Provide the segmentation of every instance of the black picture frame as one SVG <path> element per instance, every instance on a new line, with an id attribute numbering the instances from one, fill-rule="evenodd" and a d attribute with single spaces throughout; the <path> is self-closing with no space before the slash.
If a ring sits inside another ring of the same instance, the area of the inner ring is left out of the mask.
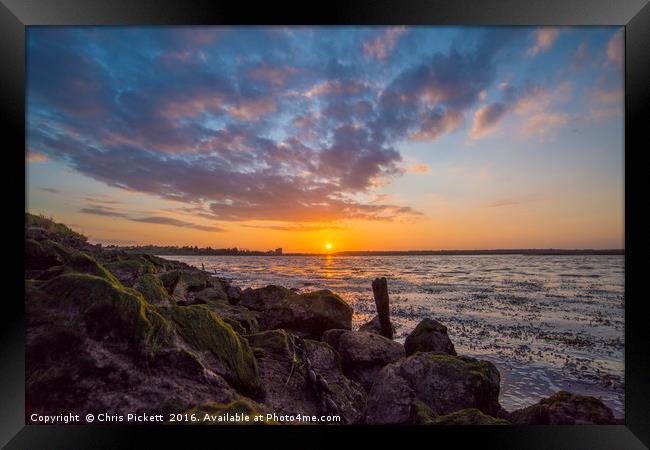
<path id="1" fill-rule="evenodd" d="M 11 244 L 10 263 L 4 274 L 11 291 L 5 289 L 0 316 L 0 444 L 12 448 L 92 448 L 151 447 L 153 440 L 186 443 L 197 435 L 222 443 L 225 430 L 237 434 L 240 440 L 260 434 L 305 447 L 324 442 L 316 433 L 337 441 L 346 440 L 352 431 L 379 437 L 409 438 L 406 445 L 418 445 L 415 440 L 424 439 L 441 446 L 445 440 L 455 446 L 469 444 L 501 448 L 530 448 L 636 449 L 650 446 L 650 404 L 648 343 L 643 305 L 647 300 L 642 284 L 645 268 L 641 258 L 647 239 L 641 229 L 643 170 L 642 159 L 648 148 L 645 132 L 650 102 L 650 5 L 647 0 L 481 0 L 355 0 L 292 4 L 262 3 L 253 6 L 247 2 L 159 0 L 0 0 L 0 110 L 5 129 L 3 142 L 5 162 L 5 207 L 7 216 L 16 219 L 6 222 L 5 240 Z M 625 425 L 610 426 L 419 427 L 406 430 L 376 427 L 272 427 L 251 433 L 249 428 L 148 426 L 47 426 L 25 425 L 24 314 L 24 247 L 18 236 L 24 232 L 23 214 L 25 208 L 24 157 L 18 151 L 25 139 L 25 31 L 29 25 L 173 25 L 241 24 L 324 25 L 334 24 L 477 25 L 616 25 L 625 26 L 625 298 Z"/>

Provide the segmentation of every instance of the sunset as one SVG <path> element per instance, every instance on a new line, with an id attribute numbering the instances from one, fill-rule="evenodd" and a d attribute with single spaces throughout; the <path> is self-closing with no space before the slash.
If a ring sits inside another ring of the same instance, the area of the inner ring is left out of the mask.
<path id="1" fill-rule="evenodd" d="M 263 26 L 50 27 L 29 25 L 26 32 L 25 379 L 26 424 L 54 421 L 151 422 L 196 424 L 479 425 L 621 425 L 625 423 L 625 352 L 624 33 L 623 27 Z"/>
<path id="2" fill-rule="evenodd" d="M 75 226 L 93 242 L 122 245 L 190 245 L 267 250 L 281 246 L 287 252 L 323 252 L 328 241 L 335 250 L 416 250 L 520 248 L 623 248 L 623 97 L 622 33 L 615 28 L 514 28 L 338 27 L 256 28 L 187 27 L 183 28 L 35 28 L 28 31 L 27 168 L 28 209 Z"/>

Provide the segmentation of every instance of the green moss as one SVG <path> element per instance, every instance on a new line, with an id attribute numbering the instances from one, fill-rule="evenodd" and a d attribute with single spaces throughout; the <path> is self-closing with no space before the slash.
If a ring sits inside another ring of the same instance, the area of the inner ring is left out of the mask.
<path id="1" fill-rule="evenodd" d="M 186 411 L 185 414 L 194 414 L 200 423 L 215 425 L 244 424 L 248 425 L 253 424 L 275 424 L 276 422 L 266 420 L 266 414 L 262 412 L 263 406 L 260 405 L 247 398 L 241 398 L 227 404 L 211 402 L 201 405 Z M 226 413 L 233 416 L 236 414 L 248 416 L 248 421 L 244 420 L 238 422 L 219 420 L 220 416 L 225 418 Z M 262 420 L 255 421 L 255 416 L 262 416 Z M 205 420 L 207 414 L 210 418 Z"/>
<path id="2" fill-rule="evenodd" d="M 202 290 L 196 293 L 195 297 L 195 301 L 204 303 L 208 305 L 223 304 L 228 304 L 228 300 L 227 295 L 220 283 L 215 283 L 214 287 L 209 287 Z"/>
<path id="3" fill-rule="evenodd" d="M 64 274 L 44 283 L 41 288 L 57 305 L 57 309 L 68 311 L 72 314 L 73 325 L 80 326 L 82 322 L 90 336 L 96 339 L 128 339 L 137 350 L 148 354 L 155 353 L 162 346 L 169 344 L 173 338 L 172 326 L 134 290 L 124 288 L 117 282 L 112 282 L 107 279 L 87 274 L 70 273 Z"/>
<path id="4" fill-rule="evenodd" d="M 455 356 L 442 353 L 436 353 L 426 352 L 424 353 L 418 352 L 414 355 L 422 355 L 432 361 L 451 366 L 460 371 L 467 372 L 472 372 L 482 377 L 490 379 L 494 373 L 492 371 L 494 366 L 489 362 L 462 356 Z"/>
<path id="5" fill-rule="evenodd" d="M 436 415 L 434 411 L 425 403 L 419 400 L 415 400 L 411 406 L 411 423 L 415 425 L 428 425 L 432 423 Z"/>
<path id="6" fill-rule="evenodd" d="M 289 341 L 288 334 L 283 330 L 279 329 L 277 330 L 271 330 L 253 334 L 250 334 L 245 336 L 251 347 L 263 348 L 270 351 L 282 353 L 289 353 Z"/>
<path id="7" fill-rule="evenodd" d="M 139 292 L 140 292 L 148 303 L 154 305 L 174 305 L 175 303 L 174 299 L 168 294 L 159 278 L 151 274 L 144 274 L 139 277 L 133 287 Z"/>
<path id="8" fill-rule="evenodd" d="M 484 414 L 480 410 L 473 408 L 467 408 L 446 415 L 433 418 L 431 423 L 435 425 L 510 425 L 507 420 L 497 418 Z"/>
<path id="9" fill-rule="evenodd" d="M 194 350 L 209 352 L 224 366 L 228 369 L 223 375 L 227 380 L 250 394 L 257 395 L 260 390 L 261 383 L 256 361 L 247 341 L 235 332 L 233 328 L 206 308 L 201 306 L 189 306 L 183 307 L 172 306 L 156 308 L 174 323 L 179 333 Z"/>
<path id="10" fill-rule="evenodd" d="M 63 264 L 63 260 L 56 254 L 46 251 L 40 243 L 32 239 L 27 239 L 25 242 L 25 267 L 29 270 L 43 270 L 55 266 Z"/>
<path id="11" fill-rule="evenodd" d="M 259 326 L 256 316 L 251 311 L 244 307 L 236 305 L 232 305 L 225 303 L 217 302 L 217 303 L 201 305 L 207 308 L 228 323 L 234 322 L 238 325 L 232 328 L 244 330 L 242 332 L 247 334 L 259 332 Z"/>
<path id="12" fill-rule="evenodd" d="M 112 272 L 125 272 L 134 276 L 139 276 L 145 274 L 151 274 L 156 273 L 156 268 L 150 261 L 141 255 L 135 254 L 128 254 L 119 257 L 117 260 L 106 263 L 106 267 Z"/>
<path id="13" fill-rule="evenodd" d="M 43 255 L 47 255 L 52 260 L 57 260 L 62 262 L 63 267 L 60 269 L 50 270 L 48 274 L 57 275 L 63 273 L 72 273 L 76 272 L 88 274 L 103 278 L 109 282 L 119 284 L 118 280 L 93 257 L 86 253 L 69 247 L 50 240 L 46 240 L 39 243 Z"/>
<path id="14" fill-rule="evenodd" d="M 55 222 L 50 218 L 48 218 L 43 215 L 36 215 L 26 212 L 25 219 L 26 226 L 42 228 L 51 233 L 54 233 L 63 237 L 71 237 L 85 241 L 86 237 L 81 234 L 74 231 L 64 224 Z"/>

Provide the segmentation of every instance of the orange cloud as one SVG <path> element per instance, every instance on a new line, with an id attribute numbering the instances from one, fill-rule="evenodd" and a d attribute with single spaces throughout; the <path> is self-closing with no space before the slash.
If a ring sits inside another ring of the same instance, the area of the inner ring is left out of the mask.
<path id="1" fill-rule="evenodd" d="M 624 55 L 623 40 L 623 31 L 619 30 L 613 36 L 608 43 L 607 48 L 607 56 L 609 61 L 617 63 L 622 63 Z"/>
<path id="2" fill-rule="evenodd" d="M 524 123 L 522 131 L 524 135 L 539 135 L 541 136 L 547 134 L 552 129 L 558 126 L 567 124 L 570 119 L 566 114 L 554 113 L 538 113 L 529 117 Z"/>
<path id="3" fill-rule="evenodd" d="M 554 44 L 557 39 L 559 35 L 559 29 L 555 28 L 543 28 L 535 31 L 535 45 L 528 49 L 528 53 L 530 56 L 534 56 L 541 52 L 547 51 Z"/>
<path id="4" fill-rule="evenodd" d="M 426 164 L 422 163 L 412 165 L 408 168 L 408 172 L 414 173 L 418 173 L 422 174 L 429 173 L 431 172 L 431 168 Z"/>
<path id="5" fill-rule="evenodd" d="M 48 157 L 40 153 L 32 152 L 28 152 L 28 156 L 27 156 L 26 160 L 31 163 L 39 163 L 48 161 Z"/>
<path id="6" fill-rule="evenodd" d="M 363 51 L 366 56 L 375 58 L 384 61 L 394 48 L 399 38 L 407 29 L 403 27 L 389 27 L 383 34 L 363 43 Z"/>

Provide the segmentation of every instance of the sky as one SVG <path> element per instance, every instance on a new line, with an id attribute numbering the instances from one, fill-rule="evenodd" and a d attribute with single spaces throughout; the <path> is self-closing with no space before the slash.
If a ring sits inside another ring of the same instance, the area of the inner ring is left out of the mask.
<path id="1" fill-rule="evenodd" d="M 321 252 L 329 242 L 333 251 L 372 250 L 539 248 L 624 248 L 623 31 L 620 27 L 378 27 L 27 27 L 26 210 L 52 217 L 86 234 L 91 242 L 122 245 L 190 245 L 266 250 L 281 247 L 287 252 Z"/>

